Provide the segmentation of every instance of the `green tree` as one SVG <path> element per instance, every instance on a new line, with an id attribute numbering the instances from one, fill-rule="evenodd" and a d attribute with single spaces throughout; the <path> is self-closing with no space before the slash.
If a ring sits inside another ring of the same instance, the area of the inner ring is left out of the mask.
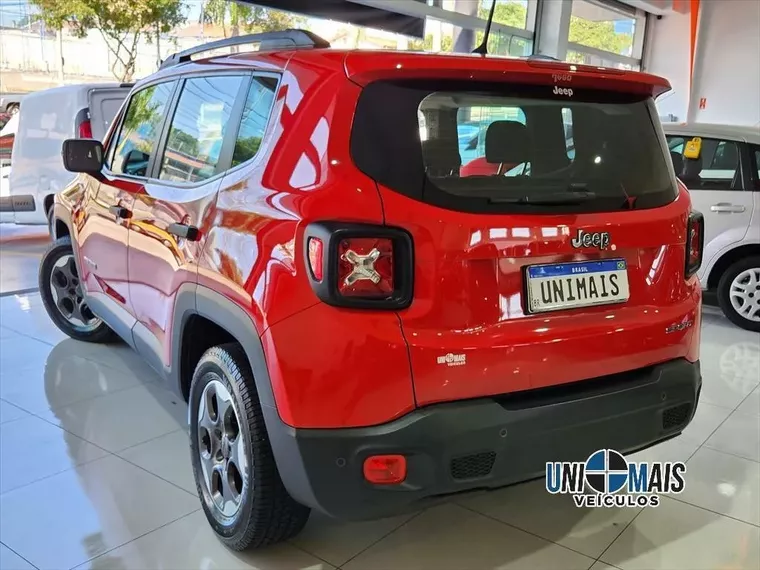
<path id="1" fill-rule="evenodd" d="M 204 5 L 203 14 L 204 21 L 221 26 L 225 37 L 228 37 L 227 25 L 229 24 L 229 36 L 234 37 L 240 35 L 241 29 L 249 33 L 276 31 L 302 26 L 305 22 L 305 18 L 283 11 L 259 7 L 228 0 L 210 0 Z"/>
<path id="2" fill-rule="evenodd" d="M 427 34 L 424 40 L 420 39 L 416 39 L 409 41 L 409 50 L 414 51 L 433 51 L 433 34 Z M 453 48 L 453 40 L 452 36 L 446 35 L 441 36 L 441 52 L 451 52 Z"/>
<path id="3" fill-rule="evenodd" d="M 591 21 L 571 16 L 569 32 L 569 41 L 574 43 L 623 55 L 627 55 L 632 45 L 633 38 L 631 34 L 619 33 L 615 32 L 614 25 L 612 21 Z"/>
<path id="4" fill-rule="evenodd" d="M 497 23 L 514 27 L 524 29 L 526 25 L 527 15 L 527 9 L 524 5 L 514 2 L 505 2 L 498 0 L 492 0 L 497 2 L 494 12 L 494 17 L 493 21 Z M 487 1 L 481 1 L 478 11 L 478 16 L 483 19 L 487 20 L 490 12 L 491 2 Z"/>
<path id="5" fill-rule="evenodd" d="M 41 19 L 67 23 L 76 35 L 83 38 L 92 30 L 98 30 L 114 57 L 114 61 L 111 70 L 116 79 L 123 81 L 131 81 L 134 74 L 139 41 L 142 36 L 150 37 L 154 34 L 165 33 L 185 21 L 182 0 L 31 0 L 39 8 Z"/>

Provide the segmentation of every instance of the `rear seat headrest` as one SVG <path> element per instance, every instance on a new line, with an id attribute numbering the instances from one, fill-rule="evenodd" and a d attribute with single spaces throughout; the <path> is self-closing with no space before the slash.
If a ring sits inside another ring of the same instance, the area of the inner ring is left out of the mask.
<path id="1" fill-rule="evenodd" d="M 516 121 L 503 120 L 493 122 L 486 131 L 485 144 L 485 152 L 487 163 L 499 163 L 520 164 L 528 161 L 530 153 L 530 143 L 528 131 L 525 125 Z"/>

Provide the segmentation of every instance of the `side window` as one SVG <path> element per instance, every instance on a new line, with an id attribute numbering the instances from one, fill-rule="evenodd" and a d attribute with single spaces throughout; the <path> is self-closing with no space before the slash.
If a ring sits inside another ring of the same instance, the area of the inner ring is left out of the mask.
<path id="1" fill-rule="evenodd" d="M 192 183 L 202 181 L 215 175 L 218 169 L 224 137 L 229 124 L 233 104 L 242 84 L 248 78 L 239 76 L 210 76 L 191 78 L 186 80 L 174 114 L 161 163 L 159 178 L 163 180 Z"/>
<path id="2" fill-rule="evenodd" d="M 711 189 L 726 190 L 734 188 L 734 182 L 739 166 L 739 147 L 736 142 L 711 139 L 703 139 L 701 154 L 701 170 L 699 174 L 702 189 Z M 693 161 L 686 159 L 687 164 Z M 740 187 L 735 189 L 741 189 L 741 181 L 739 181 Z"/>
<path id="3" fill-rule="evenodd" d="M 753 162 L 752 170 L 754 174 L 753 178 L 754 188 L 755 191 L 760 191 L 760 145 L 751 145 L 750 150 Z"/>
<path id="4" fill-rule="evenodd" d="M 273 104 L 277 82 L 276 78 L 255 76 L 252 81 L 243 112 L 232 159 L 232 167 L 236 166 L 254 157 L 260 146 L 269 118 Z"/>
<path id="5" fill-rule="evenodd" d="M 168 103 L 175 86 L 175 81 L 150 86 L 134 94 L 131 98 L 114 147 L 110 168 L 113 173 L 140 176 L 146 176 L 149 161 L 156 147 L 159 129 L 167 109 Z"/>

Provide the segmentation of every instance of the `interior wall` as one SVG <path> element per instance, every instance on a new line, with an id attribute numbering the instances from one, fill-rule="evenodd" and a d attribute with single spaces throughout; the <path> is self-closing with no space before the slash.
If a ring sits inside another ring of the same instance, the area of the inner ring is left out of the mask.
<path id="1" fill-rule="evenodd" d="M 661 97 L 657 103 L 660 115 L 674 114 L 680 123 L 685 121 L 745 125 L 760 125 L 760 35 L 760 2 L 753 0 L 702 0 L 699 20 L 694 69 L 694 81 L 689 98 L 689 58 L 690 48 L 689 15 L 670 12 L 659 19 L 651 17 L 649 29 L 649 44 L 646 48 L 645 71 L 669 78 L 674 91 Z M 705 98 L 705 109 L 699 109 L 701 98 Z"/>
<path id="2" fill-rule="evenodd" d="M 689 15 L 672 12 L 663 16 L 659 19 L 653 16 L 649 16 L 648 27 L 648 44 L 645 48 L 644 63 L 644 71 L 667 78 L 672 86 L 672 90 L 658 98 L 657 103 L 658 111 L 661 116 L 674 115 L 679 122 L 685 122 L 687 117 L 689 97 Z"/>
<path id="3" fill-rule="evenodd" d="M 750 125 L 760 125 L 760 3 L 756 0 L 722 0 L 718 2 L 703 0 L 698 37 L 698 50 L 695 57 L 695 77 L 690 119 L 699 122 Z M 706 98 L 705 109 L 699 109 L 700 98 Z"/>

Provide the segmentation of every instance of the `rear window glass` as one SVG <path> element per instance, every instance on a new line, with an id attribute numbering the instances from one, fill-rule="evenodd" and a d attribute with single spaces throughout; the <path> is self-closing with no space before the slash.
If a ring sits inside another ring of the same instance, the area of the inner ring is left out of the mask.
<path id="1" fill-rule="evenodd" d="M 572 98 L 554 94 L 548 86 L 509 87 L 490 85 L 426 85 L 421 82 L 369 84 L 360 98 L 351 142 L 356 165 L 383 185 L 416 198 L 446 207 L 465 211 L 530 210 L 608 211 L 617 209 L 657 207 L 671 202 L 676 197 L 676 186 L 663 135 L 655 123 L 657 116 L 651 97 L 576 89 Z"/>

